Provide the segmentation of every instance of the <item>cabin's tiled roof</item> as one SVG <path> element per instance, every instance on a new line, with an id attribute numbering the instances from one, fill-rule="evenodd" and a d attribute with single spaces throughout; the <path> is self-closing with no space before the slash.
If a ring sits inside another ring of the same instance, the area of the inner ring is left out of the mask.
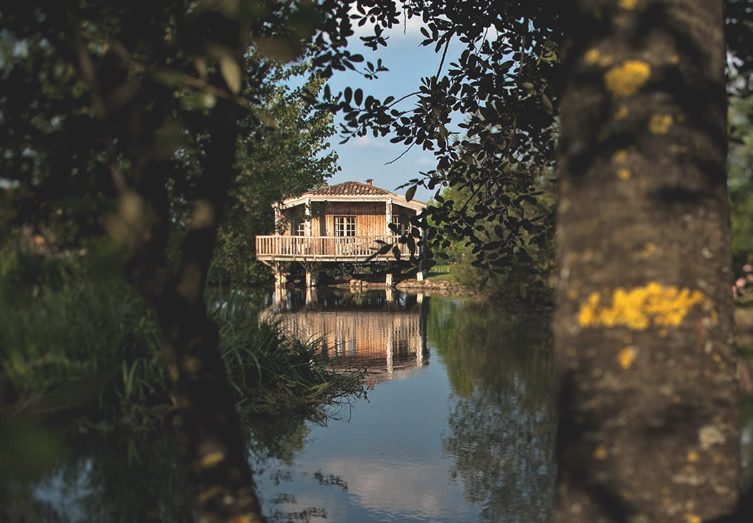
<path id="1" fill-rule="evenodd" d="M 310 194 L 315 195 L 346 196 L 375 195 L 385 195 L 390 194 L 389 191 L 364 183 L 352 181 L 345 182 L 330 186 L 323 187 L 310 191 Z"/>

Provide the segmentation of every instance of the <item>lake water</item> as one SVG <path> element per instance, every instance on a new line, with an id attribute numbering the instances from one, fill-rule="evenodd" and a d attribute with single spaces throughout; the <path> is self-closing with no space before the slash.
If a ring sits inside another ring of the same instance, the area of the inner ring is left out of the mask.
<path id="1" fill-rule="evenodd" d="M 553 458 L 554 421 L 550 340 L 546 318 L 517 318 L 464 299 L 412 296 L 389 291 L 373 291 L 357 294 L 320 291 L 307 297 L 289 293 L 278 298 L 267 314 L 280 320 L 284 328 L 303 339 L 321 339 L 329 361 L 337 367 L 367 369 L 368 395 L 337 411 L 325 426 L 310 425 L 302 448 L 290 459 L 256 463 L 258 487 L 266 513 L 280 520 L 351 522 L 475 522 L 479 521 L 540 522 L 551 521 L 555 473 Z"/>
<path id="2" fill-rule="evenodd" d="M 367 395 L 328 409 L 326 423 L 316 423 L 281 414 L 265 428 L 254 422 L 253 464 L 258 491 L 270 521 L 353 522 L 551 522 L 556 468 L 553 457 L 555 422 L 551 339 L 548 316 L 505 313 L 474 301 L 457 298 L 418 296 L 383 290 L 353 294 L 340 290 L 313 292 L 250 296 L 249 321 L 274 320 L 295 337 L 318 341 L 323 350 L 320 356 L 337 369 L 366 371 Z M 107 426 L 92 425 L 82 432 L 80 420 L 66 429 L 66 444 L 54 469 L 38 480 L 33 474 L 0 482 L 0 500 L 12 500 L 0 516 L 5 521 L 46 521 L 181 522 L 191 520 L 190 490 L 174 432 L 145 429 L 141 438 L 135 428 L 126 434 Z M 748 480 L 753 472 L 753 417 L 749 408 L 744 411 L 743 451 Z"/>
<path id="3" fill-rule="evenodd" d="M 547 522 L 551 520 L 555 474 L 553 455 L 555 420 L 553 404 L 551 338 L 546 317 L 515 317 L 469 300 L 411 295 L 385 290 L 354 293 L 321 290 L 312 294 L 294 293 L 254 299 L 261 311 L 250 311 L 249 321 L 275 320 L 292 335 L 309 341 L 317 339 L 323 350 L 320 356 L 337 369 L 366 372 L 367 395 L 328 409 L 325 423 L 297 420 L 285 413 L 273 420 L 264 444 L 251 444 L 257 488 L 270 521 L 355 522 Z M 66 434 L 66 446 L 55 467 L 40 480 L 0 482 L 0 499 L 12 500 L 9 521 L 55 521 L 180 522 L 192 519 L 186 469 L 177 453 L 176 434 L 169 429 L 124 435 L 110 427 L 94 425 L 80 431 L 81 423 L 72 423 Z"/>

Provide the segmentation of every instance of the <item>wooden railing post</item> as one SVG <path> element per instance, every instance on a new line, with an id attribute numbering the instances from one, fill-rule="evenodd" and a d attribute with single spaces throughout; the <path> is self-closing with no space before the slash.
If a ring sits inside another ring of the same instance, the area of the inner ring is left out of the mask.
<path id="1" fill-rule="evenodd" d="M 365 259 L 371 256 L 382 246 L 380 242 L 393 243 L 396 239 L 393 235 L 353 236 L 345 237 L 327 236 L 317 237 L 269 235 L 267 236 L 257 236 L 255 241 L 257 258 L 266 259 L 280 257 L 300 259 L 318 259 L 327 257 L 346 260 L 351 259 Z M 410 253 L 406 244 L 396 244 L 402 256 L 407 257 Z M 379 259 L 392 259 L 392 253 L 380 255 Z"/>

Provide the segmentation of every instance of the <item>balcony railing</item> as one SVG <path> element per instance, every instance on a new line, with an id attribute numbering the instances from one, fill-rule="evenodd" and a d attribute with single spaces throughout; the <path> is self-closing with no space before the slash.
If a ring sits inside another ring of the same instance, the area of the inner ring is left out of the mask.
<path id="1" fill-rule="evenodd" d="M 299 260 L 364 260 L 376 253 L 383 244 L 379 242 L 397 245 L 400 249 L 401 257 L 408 257 L 410 253 L 407 245 L 397 243 L 397 238 L 391 235 L 373 236 L 348 236 L 344 237 L 326 236 L 315 237 L 270 235 L 270 236 L 256 236 L 256 254 L 258 259 L 265 260 L 276 259 Z M 380 260 L 394 259 L 392 252 L 375 257 Z"/>

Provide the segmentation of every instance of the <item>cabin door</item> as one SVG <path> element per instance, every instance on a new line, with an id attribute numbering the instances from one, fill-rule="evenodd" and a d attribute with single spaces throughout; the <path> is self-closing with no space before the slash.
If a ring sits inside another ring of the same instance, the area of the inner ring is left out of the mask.
<path id="1" fill-rule="evenodd" d="M 352 251 L 355 245 L 356 235 L 356 216 L 334 216 L 335 247 L 335 256 L 346 256 L 354 254 Z"/>

